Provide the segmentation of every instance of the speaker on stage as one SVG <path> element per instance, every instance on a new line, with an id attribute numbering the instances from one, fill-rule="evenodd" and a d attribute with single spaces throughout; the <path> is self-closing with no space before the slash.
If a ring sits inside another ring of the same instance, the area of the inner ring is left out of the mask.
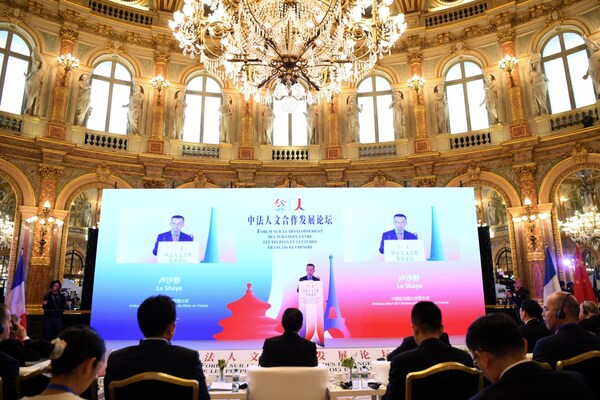
<path id="1" fill-rule="evenodd" d="M 478 227 L 478 233 L 480 252 L 480 256 L 485 304 L 488 305 L 496 305 L 496 297 L 494 273 L 491 243 L 489 227 Z"/>
<path id="2" fill-rule="evenodd" d="M 86 255 L 82 290 L 81 309 L 86 310 L 91 310 L 93 290 L 95 271 L 96 258 L 98 235 L 98 228 L 88 228 L 88 235 Z"/>

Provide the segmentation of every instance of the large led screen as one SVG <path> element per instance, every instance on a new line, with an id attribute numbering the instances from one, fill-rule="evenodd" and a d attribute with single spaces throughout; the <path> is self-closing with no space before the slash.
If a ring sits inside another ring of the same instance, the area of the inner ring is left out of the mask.
<path id="1" fill-rule="evenodd" d="M 316 316 L 325 319 L 317 325 L 324 330 L 320 344 L 326 347 L 378 345 L 382 340 L 410 335 L 410 311 L 414 303 L 423 300 L 433 301 L 442 308 L 445 331 L 452 335 L 464 335 L 469 324 L 484 312 L 484 305 L 473 191 L 469 188 L 290 188 L 286 189 L 265 189 L 105 190 L 103 194 L 93 298 L 92 324 L 109 340 L 138 340 L 141 336 L 136 319 L 137 306 L 148 296 L 158 294 L 170 295 L 178 305 L 177 340 L 204 341 L 204 348 L 222 348 L 229 343 L 236 348 L 254 348 L 266 337 L 276 334 L 282 312 L 288 307 L 299 307 L 299 278 L 306 276 L 306 264 L 313 263 L 322 284 L 323 305 Z"/>

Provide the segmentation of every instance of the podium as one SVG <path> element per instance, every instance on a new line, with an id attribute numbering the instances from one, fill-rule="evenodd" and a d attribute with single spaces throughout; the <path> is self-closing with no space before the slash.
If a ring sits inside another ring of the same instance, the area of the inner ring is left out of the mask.
<path id="1" fill-rule="evenodd" d="M 324 318 L 323 285 L 321 281 L 306 280 L 308 281 L 300 281 L 298 286 L 299 306 L 304 318 L 304 323 L 299 335 L 322 346 L 324 345 Z"/>
<path id="2" fill-rule="evenodd" d="M 164 241 L 158 243 L 157 256 L 157 264 L 195 264 L 199 263 L 200 255 L 200 243 L 193 241 L 182 241 L 174 242 Z"/>

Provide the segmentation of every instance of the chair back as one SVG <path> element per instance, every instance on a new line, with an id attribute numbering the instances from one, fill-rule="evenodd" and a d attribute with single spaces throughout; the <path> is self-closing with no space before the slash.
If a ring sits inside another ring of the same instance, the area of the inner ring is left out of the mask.
<path id="1" fill-rule="evenodd" d="M 16 380 L 15 385 L 16 398 L 19 399 L 23 397 L 31 397 L 39 394 L 44 391 L 50 379 L 48 375 L 52 369 L 48 366 L 48 367 L 34 371 L 25 375 L 19 375 Z"/>
<path id="2" fill-rule="evenodd" d="M 592 350 L 568 359 L 557 361 L 556 368 L 558 370 L 576 371 L 580 373 L 588 383 L 596 398 L 600 398 L 600 385 L 599 387 L 597 377 L 600 370 L 600 350 Z"/>
<path id="3" fill-rule="evenodd" d="M 272 367 L 268 368 L 260 367 L 249 369 L 247 371 L 248 395 L 248 400 L 279 400 L 283 399 L 290 400 L 326 400 L 328 376 L 328 371 L 327 367 L 321 366 L 315 367 Z"/>
<path id="4" fill-rule="evenodd" d="M 372 377 L 384 385 L 387 386 L 389 382 L 390 361 L 376 361 L 371 361 L 372 371 Z"/>
<path id="5" fill-rule="evenodd" d="M 0 378 L 0 400 L 3 400 L 3 388 L 4 390 L 3 386 L 3 382 L 1 376 Z"/>
<path id="6" fill-rule="evenodd" d="M 457 362 L 445 362 L 433 366 L 422 371 L 412 372 L 407 375 L 406 382 L 406 400 L 426 400 L 438 398 L 440 393 L 444 393 L 443 400 L 467 400 L 481 390 L 483 386 L 483 377 L 477 368 L 471 368 Z"/>
<path id="7" fill-rule="evenodd" d="M 176 398 L 179 400 L 187 399 L 192 400 L 198 400 L 199 396 L 199 386 L 198 381 L 191 379 L 185 379 L 160 372 L 145 372 L 133 376 L 123 380 L 115 380 L 110 382 L 109 387 L 109 400 L 123 400 L 135 398 L 157 398 L 158 393 L 165 392 L 170 393 L 169 398 Z"/>

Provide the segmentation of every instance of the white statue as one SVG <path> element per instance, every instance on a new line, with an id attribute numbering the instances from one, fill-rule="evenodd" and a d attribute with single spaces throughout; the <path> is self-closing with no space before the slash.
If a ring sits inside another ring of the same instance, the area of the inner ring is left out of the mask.
<path id="1" fill-rule="evenodd" d="M 78 86 L 79 86 L 77 110 L 76 119 L 76 124 L 80 126 L 86 126 L 87 120 L 92 110 L 90 106 L 91 85 L 89 79 L 90 78 L 88 74 L 82 74 L 79 79 Z"/>
<path id="2" fill-rule="evenodd" d="M 139 135 L 139 130 L 144 98 L 144 90 L 140 84 L 135 85 L 134 93 L 130 96 L 129 103 L 122 107 L 128 107 L 128 128 L 127 133 L 133 135 Z"/>
<path id="3" fill-rule="evenodd" d="M 180 90 L 176 92 L 172 107 L 173 113 L 173 128 L 172 137 L 175 139 L 183 139 L 183 134 L 185 118 L 185 113 L 187 105 L 185 101 L 185 92 Z"/>
<path id="4" fill-rule="evenodd" d="M 445 91 L 444 84 L 437 84 L 434 89 L 435 107 L 435 111 L 437 123 L 438 134 L 443 134 L 448 133 L 448 114 L 447 97 Z"/>
<path id="5" fill-rule="evenodd" d="M 350 142 L 356 142 L 359 140 L 360 124 L 359 117 L 359 113 L 362 112 L 362 106 L 359 108 L 357 98 L 355 95 L 352 95 L 347 98 L 346 112 L 347 116 L 348 132 Z"/>
<path id="6" fill-rule="evenodd" d="M 485 103 L 488 114 L 489 125 L 492 125 L 500 123 L 498 111 L 498 95 L 496 87 L 497 83 L 493 75 L 489 74 L 489 75 L 484 76 L 484 86 L 485 94 L 484 101 L 479 105 L 483 105 Z"/>
<path id="7" fill-rule="evenodd" d="M 34 115 L 38 115 L 38 111 L 42 86 L 45 73 L 45 64 L 37 46 L 33 51 L 31 56 L 32 62 L 31 71 L 26 75 L 25 94 L 26 95 L 25 114 Z"/>
<path id="8" fill-rule="evenodd" d="M 539 61 L 533 61 L 530 65 L 530 79 L 535 107 L 536 116 L 549 114 L 547 103 L 548 84 L 548 80 L 545 74 L 541 70 Z"/>
<path id="9" fill-rule="evenodd" d="M 220 131 L 220 142 L 225 143 L 229 143 L 230 137 L 230 133 L 233 111 L 232 102 L 232 98 L 229 96 L 223 96 L 222 106 L 219 109 L 220 116 L 219 114 L 220 123 L 219 127 Z"/>
<path id="10" fill-rule="evenodd" d="M 588 63 L 588 68 L 587 72 L 583 77 L 583 79 L 588 79 L 586 78 L 591 77 L 597 95 L 600 99 L 600 49 L 597 44 L 586 39 L 584 39 L 587 45 L 589 53 Z"/>
<path id="11" fill-rule="evenodd" d="M 406 136 L 405 127 L 404 102 L 404 97 L 402 91 L 394 91 L 392 96 L 392 102 L 389 107 L 389 108 L 393 110 L 393 126 L 395 135 L 395 139 L 403 138 Z"/>
<path id="12" fill-rule="evenodd" d="M 318 124 L 318 103 L 314 103 L 308 106 L 307 112 L 304 113 L 306 117 L 308 134 L 309 140 L 309 144 L 315 144 L 317 130 Z"/>
<path id="13" fill-rule="evenodd" d="M 272 143 L 272 138 L 274 123 L 275 116 L 272 109 L 272 106 L 268 105 L 264 105 L 262 113 L 263 125 L 263 134 L 262 143 L 269 145 Z"/>

